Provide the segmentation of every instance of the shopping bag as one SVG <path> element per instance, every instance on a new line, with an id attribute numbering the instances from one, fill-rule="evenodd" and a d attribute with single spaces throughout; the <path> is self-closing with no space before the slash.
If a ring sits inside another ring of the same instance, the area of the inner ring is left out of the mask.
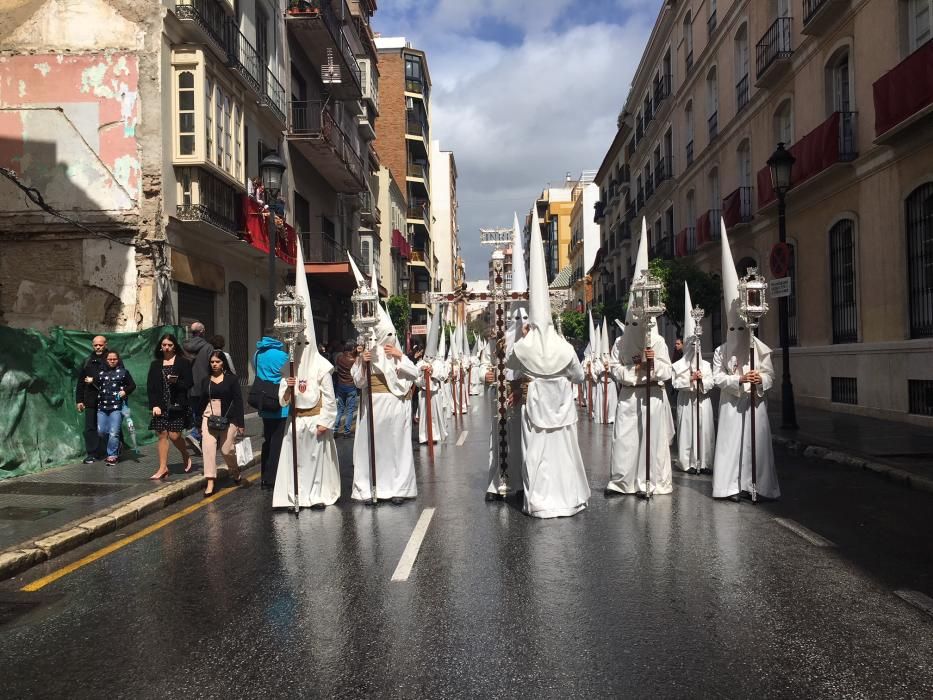
<path id="1" fill-rule="evenodd" d="M 250 438 L 246 438 L 236 441 L 235 448 L 237 463 L 238 467 L 243 468 L 248 466 L 253 461 L 253 452 Z"/>

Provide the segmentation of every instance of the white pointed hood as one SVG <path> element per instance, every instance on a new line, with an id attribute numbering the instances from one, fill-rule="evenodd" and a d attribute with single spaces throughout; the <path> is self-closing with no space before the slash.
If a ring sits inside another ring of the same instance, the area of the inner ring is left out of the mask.
<path id="1" fill-rule="evenodd" d="M 721 276 L 723 297 L 725 312 L 723 361 L 729 363 L 734 356 L 739 366 L 748 362 L 750 343 L 754 342 L 758 350 L 759 358 L 770 353 L 770 348 L 753 336 L 745 321 L 740 314 L 740 301 L 738 287 L 739 278 L 736 270 L 724 220 L 721 219 Z"/>
<path id="2" fill-rule="evenodd" d="M 426 342 L 424 355 L 424 359 L 430 362 L 434 360 L 438 357 L 438 353 L 440 329 L 440 316 L 438 306 L 436 303 L 432 309 L 432 317 Z"/>
<path id="3" fill-rule="evenodd" d="M 440 318 L 439 337 L 439 341 L 437 355 L 438 358 L 446 361 L 447 357 L 447 343 L 446 318 Z M 446 316 L 446 314 L 442 314 L 442 316 Z"/>
<path id="4" fill-rule="evenodd" d="M 598 339 L 596 333 L 594 322 L 592 315 L 592 310 L 588 310 L 589 338 L 584 354 L 585 358 L 590 359 L 596 352 L 598 347 L 597 342 Z"/>
<path id="5" fill-rule="evenodd" d="M 511 270 L 512 274 L 510 292 L 524 293 L 528 291 L 528 285 L 525 267 L 523 237 L 523 232 L 519 225 L 518 215 L 514 214 L 513 225 Z M 506 330 L 506 352 L 510 351 L 514 342 L 520 338 L 522 328 L 528 321 L 528 300 L 522 299 L 511 302 Z M 531 233 L 534 235 L 534 228 Z"/>
<path id="6" fill-rule="evenodd" d="M 312 307 L 303 254 L 299 237 L 296 242 L 295 294 L 303 300 L 306 325 L 303 331 L 298 337 L 295 350 L 297 370 L 298 390 L 295 398 L 303 407 L 315 407 L 320 400 L 320 377 L 334 369 L 331 363 L 318 352 Z"/>
<path id="7" fill-rule="evenodd" d="M 529 255 L 529 321 L 530 329 L 527 335 L 514 343 L 513 351 L 524 368 L 528 373 L 538 377 L 558 376 L 576 357 L 575 352 L 570 344 L 558 334 L 553 325 L 550 306 L 550 299 L 543 246 L 536 209 L 533 207 Z"/>
<path id="8" fill-rule="evenodd" d="M 683 354 L 681 359 L 675 365 L 683 363 L 691 367 L 695 364 L 696 348 L 696 324 L 691 314 L 693 307 L 692 301 L 688 285 L 685 281 L 684 286 L 684 319 L 682 339 L 683 341 Z M 701 359 L 702 361 L 702 348 L 700 348 Z"/>
<path id="9" fill-rule="evenodd" d="M 621 350 L 621 358 L 627 362 L 634 356 L 644 351 L 646 326 L 643 319 L 636 318 L 633 307 L 635 297 L 630 293 L 626 311 L 624 332 Z M 642 230 L 633 273 L 631 278 L 632 283 L 640 277 L 643 272 L 647 271 L 649 262 L 648 253 L 648 234 L 646 221 L 643 217 Z"/>
<path id="10" fill-rule="evenodd" d="M 600 355 L 604 357 L 608 356 L 610 351 L 609 335 L 608 330 L 608 323 L 606 317 L 604 317 L 602 327 L 600 333 Z"/>

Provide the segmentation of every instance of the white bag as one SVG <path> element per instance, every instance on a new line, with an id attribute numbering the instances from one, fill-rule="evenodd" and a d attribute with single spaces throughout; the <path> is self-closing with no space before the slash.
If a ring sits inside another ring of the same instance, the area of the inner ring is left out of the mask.
<path id="1" fill-rule="evenodd" d="M 249 466 L 253 459 L 253 452 L 250 438 L 245 438 L 237 441 L 235 445 L 236 458 L 238 467 L 243 468 Z"/>

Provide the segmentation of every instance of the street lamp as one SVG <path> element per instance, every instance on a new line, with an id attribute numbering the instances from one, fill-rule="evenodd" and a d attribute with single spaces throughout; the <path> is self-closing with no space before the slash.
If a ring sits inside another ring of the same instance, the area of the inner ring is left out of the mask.
<path id="1" fill-rule="evenodd" d="M 271 152 L 260 162 L 260 175 L 265 193 L 265 200 L 269 210 L 269 217 L 267 226 L 269 241 L 268 266 L 269 267 L 268 318 L 275 319 L 276 286 L 275 281 L 275 257 L 276 237 L 275 214 L 274 205 L 283 187 L 284 174 L 287 168 L 283 159 L 275 152 Z M 296 274 L 303 274 L 305 271 L 296 271 Z"/>
<path id="2" fill-rule="evenodd" d="M 790 368 L 789 342 L 788 297 L 779 297 L 779 333 L 782 352 L 782 428 L 793 430 L 798 428 L 797 424 L 793 389 Z M 784 142 L 779 142 L 775 151 L 767 162 L 771 174 L 772 186 L 778 198 L 778 218 L 779 240 L 781 244 L 786 245 L 786 210 L 785 197 L 792 185 L 792 168 L 796 160 L 792 154 L 784 148 Z"/>

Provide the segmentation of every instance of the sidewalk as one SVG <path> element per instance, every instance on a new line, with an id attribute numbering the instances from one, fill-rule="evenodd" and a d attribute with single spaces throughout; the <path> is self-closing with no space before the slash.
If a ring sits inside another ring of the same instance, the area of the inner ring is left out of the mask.
<path id="1" fill-rule="evenodd" d="M 782 445 L 807 457 L 820 458 L 858 468 L 869 469 L 910 487 L 933 493 L 933 432 L 920 426 L 874 418 L 796 406 L 798 431 L 781 430 L 781 405 L 768 404 L 774 444 Z"/>
<path id="2" fill-rule="evenodd" d="M 90 465 L 80 463 L 67 465 L 32 474 L 0 481 L 0 580 L 124 526 L 204 488 L 205 482 L 200 455 L 193 454 L 193 470 L 185 475 L 178 451 L 170 446 L 169 465 L 171 475 L 167 481 L 155 482 L 148 479 L 159 468 L 155 443 L 141 447 L 139 457 L 125 449 L 118 465 L 110 466 L 101 461 Z M 252 465 L 259 464 L 262 428 L 261 420 L 254 414 L 246 417 L 246 433 L 252 442 L 254 457 Z M 219 478 L 224 479 L 227 467 L 219 466 Z"/>

